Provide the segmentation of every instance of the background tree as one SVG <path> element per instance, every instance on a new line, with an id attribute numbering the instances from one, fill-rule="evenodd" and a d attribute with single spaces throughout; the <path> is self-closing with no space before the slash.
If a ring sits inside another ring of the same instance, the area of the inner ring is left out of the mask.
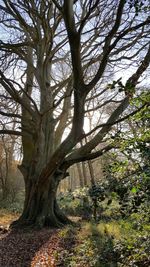
<path id="1" fill-rule="evenodd" d="M 17 141 L 15 136 L 12 136 L 13 138 L 7 135 L 8 136 L 2 136 L 0 140 L 0 193 L 1 205 L 5 205 L 8 202 L 12 203 L 12 202 L 16 201 L 18 193 L 22 189 L 23 192 L 23 182 L 22 177 L 17 167 L 19 163 L 19 162 L 15 157 L 15 153 L 18 153 L 18 150 L 16 148 L 16 141 Z"/>
<path id="2" fill-rule="evenodd" d="M 124 0 L 109 2 L 84 0 L 86 1 L 59 1 L 55 0 L 33 1 L 9 1 L 1 1 L 1 31 L 2 39 L 0 43 L 1 53 L 1 61 L 0 82 L 3 90 L 2 97 L 6 103 L 10 97 L 13 105 L 18 105 L 20 113 L 16 112 L 9 113 L 3 109 L 3 120 L 5 124 L 5 117 L 17 118 L 17 124 L 14 130 L 7 126 L 0 131 L 3 134 L 21 135 L 23 156 L 22 163 L 20 167 L 25 183 L 25 200 L 23 212 L 16 225 L 28 224 L 41 226 L 48 225 L 59 226 L 68 221 L 59 209 L 56 199 L 56 194 L 59 183 L 67 174 L 67 169 L 73 164 L 78 162 L 92 159 L 101 155 L 113 147 L 105 141 L 107 136 L 112 127 L 127 108 L 139 82 L 141 77 L 148 67 L 150 59 L 150 49 L 149 45 L 150 21 L 147 10 L 143 8 L 139 10 L 138 17 L 134 6 Z M 85 115 L 90 109 L 94 110 L 95 124 L 100 123 L 89 132 L 84 127 Z M 115 103 L 109 117 L 104 115 L 99 121 L 99 111 L 108 109 L 111 103 Z M 132 65 L 132 72 L 126 76 L 120 72 L 120 67 L 123 72 Z M 88 141 L 78 148 L 75 147 L 88 135 Z M 124 76 L 122 80 L 114 77 L 119 70 L 119 76 Z M 90 103 L 91 98 L 96 100 L 93 107 Z"/>

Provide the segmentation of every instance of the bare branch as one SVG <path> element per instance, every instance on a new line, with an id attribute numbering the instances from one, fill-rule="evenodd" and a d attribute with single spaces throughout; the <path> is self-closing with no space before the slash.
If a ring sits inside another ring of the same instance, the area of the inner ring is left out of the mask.
<path id="1" fill-rule="evenodd" d="M 57 1 L 58 0 L 52 0 L 52 1 L 58 9 L 58 10 L 62 12 L 62 8 Z"/>
<path id="2" fill-rule="evenodd" d="M 22 136 L 23 135 L 22 132 L 13 130 L 2 129 L 4 130 L 0 130 L 0 134 L 6 134 L 11 135 Z"/>
<path id="3" fill-rule="evenodd" d="M 149 107 L 150 105 L 150 103 L 146 103 L 144 104 L 139 108 L 125 116 L 113 122 L 105 123 L 101 124 L 97 126 L 89 132 L 86 134 L 85 133 L 85 137 L 89 136 L 90 135 L 94 132 L 100 128 L 107 126 L 112 126 L 117 124 L 128 119 L 129 118 L 133 116 L 143 109 L 145 107 Z"/>
<path id="4" fill-rule="evenodd" d="M 88 92 L 89 91 L 97 84 L 97 83 L 103 74 L 105 70 L 107 63 L 109 55 L 111 51 L 111 47 L 110 44 L 112 40 L 120 25 L 123 12 L 123 9 L 126 1 L 124 0 L 120 0 L 120 1 L 117 12 L 115 23 L 112 28 L 108 34 L 105 39 L 105 42 L 103 50 L 103 56 L 98 70 L 95 76 L 90 83 L 86 86 Z"/>
<path id="5" fill-rule="evenodd" d="M 4 74 L 0 71 L 0 75 L 1 75 L 0 81 L 3 86 L 5 89 L 15 101 L 22 105 L 25 109 L 27 109 L 30 114 L 34 117 L 35 117 L 35 113 L 27 102 L 22 98 L 21 97 L 19 94 L 19 92 L 15 89 L 13 85 L 9 80 L 9 79 L 6 78 Z"/>
<path id="6" fill-rule="evenodd" d="M 21 115 L 12 113 L 7 113 L 0 110 L 0 114 L 7 117 L 14 117 L 22 119 L 20 118 L 22 118 Z"/>

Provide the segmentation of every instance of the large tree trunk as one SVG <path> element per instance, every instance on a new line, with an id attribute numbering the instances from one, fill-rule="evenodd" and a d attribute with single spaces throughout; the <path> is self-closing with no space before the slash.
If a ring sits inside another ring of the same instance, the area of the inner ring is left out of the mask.
<path id="1" fill-rule="evenodd" d="M 56 194 L 59 182 L 57 176 L 52 176 L 45 184 L 44 182 L 44 186 L 38 186 L 35 182 L 34 184 L 32 179 L 28 179 L 25 185 L 26 189 L 25 200 L 23 212 L 21 216 L 18 220 L 12 224 L 12 227 L 21 227 L 28 226 L 40 228 L 46 226 L 57 227 L 61 227 L 65 224 L 71 222 L 61 211 L 56 200 Z"/>

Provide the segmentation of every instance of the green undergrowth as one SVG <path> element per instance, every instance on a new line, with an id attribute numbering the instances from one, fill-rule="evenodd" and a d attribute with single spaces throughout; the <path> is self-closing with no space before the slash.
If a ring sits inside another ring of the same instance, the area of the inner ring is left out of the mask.
<path id="1" fill-rule="evenodd" d="M 7 212 L 17 213 L 21 213 L 23 209 L 24 201 L 24 192 L 22 191 L 18 193 L 15 199 L 11 200 L 13 199 L 9 196 L 8 195 L 7 199 L 2 199 L 0 195 L 0 209 L 4 209 L 8 211 Z"/>
<path id="2" fill-rule="evenodd" d="M 131 267 L 150 267 L 150 226 L 148 212 L 146 214 L 144 210 L 139 213 L 132 213 L 129 217 L 123 218 L 119 217 L 116 219 L 110 216 L 109 219 L 102 219 L 97 222 L 91 219 L 90 221 L 82 220 L 73 225 L 69 225 L 59 230 L 58 235 L 61 249 L 55 249 L 54 256 L 58 266 L 69 267 Z M 8 224 L 18 216 L 15 212 L 8 212 L 8 210 L 2 209 L 0 211 L 0 224 L 3 225 Z"/>
<path id="3" fill-rule="evenodd" d="M 123 267 L 131 266 L 134 267 L 146 267 L 150 266 L 150 241 L 149 237 L 150 235 L 150 231 L 149 220 L 147 216 L 143 217 L 139 214 L 132 214 L 129 219 L 110 220 L 110 222 L 103 220 L 98 223 L 92 221 L 88 222 L 81 222 L 80 226 L 72 227 L 73 226 L 68 226 L 60 231 L 59 236 L 65 243 L 70 241 L 70 246 L 63 251 L 63 266 L 74 267 L 116 267 L 114 266 Z M 62 255 L 57 252 L 57 256 L 58 262 Z"/>

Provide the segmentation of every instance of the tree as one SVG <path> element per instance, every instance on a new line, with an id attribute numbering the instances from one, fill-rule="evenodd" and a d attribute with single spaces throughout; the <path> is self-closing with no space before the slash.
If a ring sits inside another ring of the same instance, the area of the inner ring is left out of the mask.
<path id="1" fill-rule="evenodd" d="M 0 140 L 0 188 L 2 191 L 2 199 L 6 199 L 8 197 L 10 190 L 11 183 L 10 178 L 13 172 L 13 155 L 15 142 L 14 135 L 13 137 L 13 141 L 10 137 L 6 136 L 8 137 L 1 136 L 3 137 Z"/>
<path id="2" fill-rule="evenodd" d="M 96 158 L 112 148 L 105 140 L 105 138 L 119 119 L 123 120 L 122 114 L 128 108 L 130 100 L 133 96 L 141 77 L 149 66 L 150 56 L 149 38 L 150 28 L 150 20 L 148 16 L 148 9 L 140 8 L 138 15 L 133 5 L 124 0 L 107 2 L 95 0 L 74 1 L 43 0 L 18 1 L 1 1 L 0 7 L 2 12 L 1 19 L 1 27 L 2 39 L 0 43 L 1 53 L 1 62 L 0 81 L 2 88 L 1 98 L 5 101 L 5 105 L 0 112 L 5 126 L 5 118 L 10 118 L 10 124 L 1 129 L 0 133 L 4 134 L 19 135 L 22 139 L 22 145 L 23 157 L 20 169 L 23 175 L 25 183 L 25 200 L 23 212 L 16 225 L 31 225 L 42 226 L 46 225 L 59 226 L 69 221 L 61 212 L 56 201 L 56 194 L 59 183 L 67 175 L 67 170 L 72 164 Z M 84 119 L 87 113 L 95 110 L 95 124 L 100 123 L 90 131 L 85 134 Z M 123 72 L 133 64 L 132 73 L 124 82 L 120 79 L 112 80 L 120 68 Z M 9 112 L 6 108 L 8 100 L 20 107 L 18 112 Z M 110 116 L 103 116 L 102 120 L 99 120 L 99 112 L 108 110 L 110 105 L 114 104 Z M 87 136 L 89 141 L 76 149 L 77 145 Z M 11 122 L 15 117 L 17 121 L 16 128 L 11 130 Z M 91 99 L 95 99 L 94 106 L 90 104 Z"/>

